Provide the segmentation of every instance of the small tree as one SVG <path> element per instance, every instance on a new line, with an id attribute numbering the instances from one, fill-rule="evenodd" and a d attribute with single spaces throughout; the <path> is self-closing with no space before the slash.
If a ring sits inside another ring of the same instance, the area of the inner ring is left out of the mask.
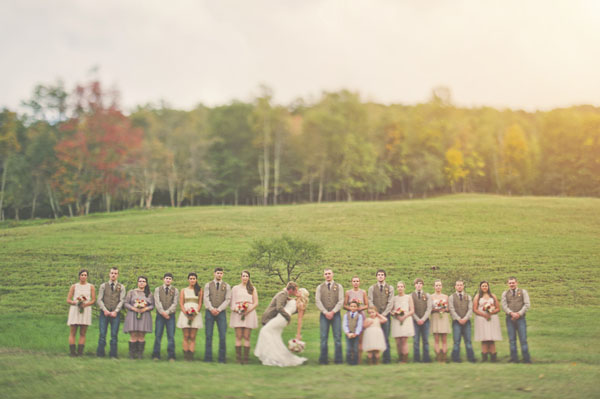
<path id="1" fill-rule="evenodd" d="M 312 265 L 318 262 L 321 258 L 321 246 L 318 244 L 284 235 L 282 237 L 270 240 L 258 240 L 253 243 L 252 247 L 247 256 L 247 264 L 264 270 L 268 276 L 277 276 L 284 285 L 290 281 L 297 281 L 307 270 L 298 270 Z"/>

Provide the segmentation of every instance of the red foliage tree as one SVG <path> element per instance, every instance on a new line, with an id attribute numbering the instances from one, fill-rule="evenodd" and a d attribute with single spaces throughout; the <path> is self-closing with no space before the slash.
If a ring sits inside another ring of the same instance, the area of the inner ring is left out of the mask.
<path id="1" fill-rule="evenodd" d="M 74 203 L 79 214 L 88 214 L 90 203 L 102 194 L 105 204 L 106 210 L 110 211 L 112 198 L 122 189 L 128 187 L 130 183 L 126 169 L 127 165 L 134 162 L 142 143 L 143 131 L 132 126 L 130 119 L 118 109 L 115 92 L 111 93 L 103 92 L 99 83 L 95 81 L 86 86 L 78 86 L 75 91 L 75 115 L 61 125 L 64 136 L 55 147 L 59 165 L 54 175 L 54 184 L 62 193 L 62 203 L 70 205 Z M 109 99 L 109 105 L 104 104 Z"/>

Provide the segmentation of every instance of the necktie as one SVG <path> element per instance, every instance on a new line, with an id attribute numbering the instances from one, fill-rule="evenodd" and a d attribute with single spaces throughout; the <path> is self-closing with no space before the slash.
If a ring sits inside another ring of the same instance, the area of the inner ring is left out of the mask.
<path id="1" fill-rule="evenodd" d="M 218 291 L 220 287 L 220 283 L 218 282 L 217 281 L 216 286 L 217 291 Z"/>
<path id="2" fill-rule="evenodd" d="M 463 299 L 462 293 L 459 294 L 460 300 L 461 302 Z"/>
<path id="3" fill-rule="evenodd" d="M 166 295 L 170 294 L 169 293 L 169 289 L 168 285 L 165 289 Z"/>
<path id="4" fill-rule="evenodd" d="M 351 315 L 352 320 L 353 319 L 355 315 L 353 312 Z"/>
<path id="5" fill-rule="evenodd" d="M 383 285 L 381 285 L 379 286 L 380 292 L 383 292 Z"/>
<path id="6" fill-rule="evenodd" d="M 111 283 L 111 291 L 114 291 L 114 283 Z"/>
<path id="7" fill-rule="evenodd" d="M 327 283 L 328 289 L 329 291 L 331 287 L 331 283 Z"/>
<path id="8" fill-rule="evenodd" d="M 418 295 L 418 299 L 421 299 L 421 293 L 419 290 Z"/>

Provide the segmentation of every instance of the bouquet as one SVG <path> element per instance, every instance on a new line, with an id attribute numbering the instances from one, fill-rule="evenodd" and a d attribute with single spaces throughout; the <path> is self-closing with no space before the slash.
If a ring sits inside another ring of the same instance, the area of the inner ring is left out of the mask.
<path id="1" fill-rule="evenodd" d="M 80 296 L 76 298 L 77 304 L 79 311 L 79 313 L 83 313 L 84 311 L 84 305 L 87 300 L 87 298 L 83 295 Z"/>
<path id="2" fill-rule="evenodd" d="M 148 306 L 147 302 L 143 299 L 136 299 L 134 305 L 135 308 L 142 309 L 146 308 Z M 138 320 L 142 318 L 142 313 L 136 313 L 136 317 Z"/>
<path id="3" fill-rule="evenodd" d="M 188 326 L 192 326 L 193 321 L 197 314 L 197 310 L 194 308 L 190 308 L 186 310 L 185 313 L 188 316 L 193 316 L 191 317 L 192 318 L 188 317 Z"/>
<path id="4" fill-rule="evenodd" d="M 496 310 L 494 305 L 490 303 L 485 303 L 483 306 L 483 311 L 491 315 L 495 310 Z M 491 322 L 491 318 L 490 318 L 486 320 Z"/>
<path id="5" fill-rule="evenodd" d="M 400 307 L 393 311 L 392 314 L 394 316 L 398 316 L 403 317 L 405 315 L 405 311 Z M 403 321 L 400 321 L 400 325 L 402 326 L 403 325 Z"/>
<path id="6" fill-rule="evenodd" d="M 438 312 L 440 318 L 442 317 L 442 313 L 448 311 L 448 302 L 442 299 L 438 299 L 440 300 L 434 301 L 434 311 Z"/>
<path id="7" fill-rule="evenodd" d="M 294 338 L 288 341 L 288 349 L 292 352 L 296 353 L 300 353 L 304 351 L 305 347 L 305 342 L 298 340 Z"/>
<path id="8" fill-rule="evenodd" d="M 241 319 L 242 321 L 245 320 L 245 313 L 249 307 L 250 303 L 248 301 L 244 301 L 242 302 L 238 302 L 236 303 L 235 312 L 241 315 Z"/>

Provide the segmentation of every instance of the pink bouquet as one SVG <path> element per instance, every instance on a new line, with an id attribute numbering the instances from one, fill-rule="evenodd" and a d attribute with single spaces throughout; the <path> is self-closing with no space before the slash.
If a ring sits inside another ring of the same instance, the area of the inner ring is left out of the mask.
<path id="1" fill-rule="evenodd" d="M 238 302 L 236 303 L 235 312 L 241 315 L 241 319 L 244 320 L 245 320 L 245 313 L 249 307 L 250 305 L 251 304 L 247 301 L 241 301 L 243 302 Z"/>
<path id="2" fill-rule="evenodd" d="M 136 299 L 134 305 L 135 308 L 142 309 L 146 308 L 148 305 L 148 303 L 143 299 Z M 136 317 L 138 320 L 142 318 L 142 313 L 136 313 Z"/>
<path id="3" fill-rule="evenodd" d="M 483 305 L 483 311 L 491 315 L 496 309 L 494 305 L 490 303 L 487 303 Z M 491 318 L 490 318 L 486 320 L 491 322 Z"/>
<path id="4" fill-rule="evenodd" d="M 288 341 L 288 349 L 292 352 L 296 353 L 300 353 L 304 351 L 306 343 L 305 342 L 295 339 L 295 338 Z"/>
<path id="5" fill-rule="evenodd" d="M 440 318 L 442 317 L 442 313 L 448 311 L 448 302 L 442 299 L 433 302 L 434 308 L 432 309 L 436 312 L 438 312 Z"/>
<path id="6" fill-rule="evenodd" d="M 398 316 L 403 317 L 405 315 L 405 311 L 400 307 L 393 311 L 392 310 L 392 315 L 394 316 Z M 403 325 L 403 321 L 400 321 L 400 324 Z"/>
<path id="7" fill-rule="evenodd" d="M 84 309 L 84 305 L 87 300 L 88 299 L 84 296 L 82 295 L 76 298 L 78 308 L 80 313 L 83 313 Z"/>
<path id="8" fill-rule="evenodd" d="M 186 310 L 185 313 L 188 317 L 188 326 L 192 326 L 193 321 L 194 319 L 197 315 L 198 314 L 196 309 L 194 308 L 190 308 Z M 192 316 L 191 318 L 188 316 Z"/>

